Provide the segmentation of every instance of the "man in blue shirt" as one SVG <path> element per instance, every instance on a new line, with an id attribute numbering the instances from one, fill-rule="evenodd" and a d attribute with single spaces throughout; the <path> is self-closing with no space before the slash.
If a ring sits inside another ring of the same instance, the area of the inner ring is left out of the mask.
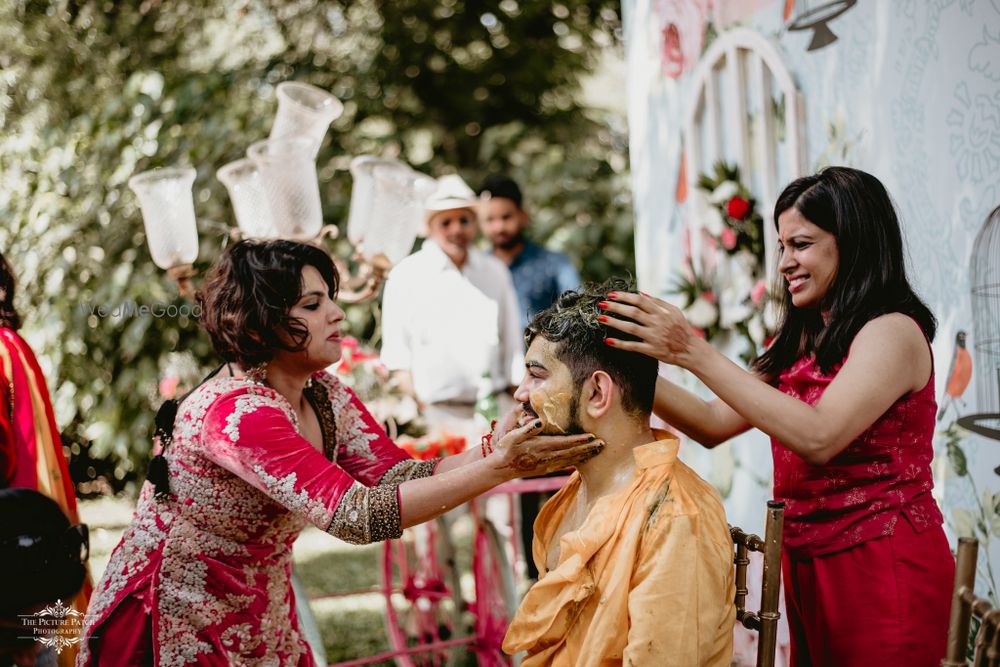
<path id="1" fill-rule="evenodd" d="M 529 216 L 522 206 L 522 193 L 517 183 L 507 176 L 495 175 L 488 178 L 480 189 L 481 194 L 489 193 L 491 199 L 483 206 L 482 225 L 483 233 L 491 243 L 493 255 L 503 261 L 508 267 L 512 275 L 520 306 L 521 326 L 525 327 L 534 314 L 549 307 L 564 291 L 577 288 L 581 282 L 578 273 L 572 262 L 565 254 L 549 250 L 528 240 L 524 233 L 529 221 Z"/>
<path id="2" fill-rule="evenodd" d="M 481 195 L 489 194 L 489 200 L 482 206 L 480 218 L 483 232 L 492 245 L 492 253 L 509 267 L 518 299 L 522 330 L 526 327 L 532 316 L 552 305 L 563 292 L 580 287 L 580 278 L 574 265 L 565 254 L 549 250 L 528 240 L 524 233 L 530 219 L 522 204 L 522 193 L 517 183 L 507 176 L 495 175 L 488 178 L 479 190 Z M 538 573 L 532 557 L 533 524 L 540 508 L 551 494 L 531 493 L 520 495 L 521 538 L 526 556 L 527 575 L 531 579 L 537 579 Z"/>

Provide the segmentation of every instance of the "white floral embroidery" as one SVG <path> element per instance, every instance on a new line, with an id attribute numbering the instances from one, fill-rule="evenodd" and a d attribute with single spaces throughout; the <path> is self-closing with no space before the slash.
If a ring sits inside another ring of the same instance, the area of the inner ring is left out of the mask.
<path id="1" fill-rule="evenodd" d="M 260 625 L 260 635 L 276 637 L 280 640 L 268 646 L 262 665 L 298 664 L 300 656 L 305 652 L 305 643 L 298 630 L 290 627 L 289 619 L 294 618 L 294 610 L 291 604 L 292 597 L 287 578 L 272 572 L 268 574 L 267 593 L 268 605 Z"/>
<path id="2" fill-rule="evenodd" d="M 221 398 L 235 397 L 234 405 L 269 405 L 280 409 L 298 431 L 298 423 L 288 403 L 272 390 L 235 379 L 221 378 L 207 382 L 182 403 L 174 429 L 174 440 L 166 452 L 172 495 L 168 500 L 155 500 L 150 485 L 145 485 L 132 524 L 117 547 L 90 603 L 87 631 L 88 637 L 105 621 L 131 585 L 141 591 L 152 585 L 160 666 L 185 665 L 215 659 L 215 640 L 225 647 L 225 656 L 218 656 L 230 664 L 274 665 L 297 664 L 308 649 L 296 627 L 289 577 L 292 543 L 307 523 L 305 516 L 324 527 L 332 520 L 332 512 L 304 491 L 296 493 L 294 476 L 278 479 L 265 473 L 261 481 L 276 492 L 272 498 L 207 458 L 202 432 L 205 414 Z M 236 586 L 226 591 L 217 577 L 219 566 L 235 573 Z M 88 665 L 91 659 L 88 642 L 82 642 L 78 665 Z M 136 581 L 137 574 L 155 575 L 152 581 Z M 256 608 L 258 616 L 247 620 L 247 609 Z M 226 425 L 233 424 L 239 434 L 239 420 L 225 420 Z M 246 546 L 249 542 L 255 545 L 252 553 Z"/>
<path id="3" fill-rule="evenodd" d="M 89 636 L 97 625 L 97 620 L 107 612 L 119 593 L 131 582 L 133 577 L 145 567 L 149 565 L 150 555 L 165 539 L 166 535 L 159 525 L 158 518 L 168 524 L 172 518 L 172 513 L 168 510 L 157 513 L 146 511 L 141 511 L 143 507 L 148 507 L 153 497 L 151 485 L 146 484 L 141 494 L 135 519 L 113 552 L 97 589 L 92 597 L 85 622 L 85 633 Z M 89 643 L 80 642 L 80 656 L 81 664 L 85 664 L 89 657 Z"/>
<path id="4" fill-rule="evenodd" d="M 240 437 L 239 428 L 239 424 L 244 417 L 255 412 L 259 408 L 272 406 L 275 402 L 261 396 L 250 395 L 246 395 L 238 398 L 235 402 L 235 406 L 233 410 L 226 418 L 226 425 L 222 430 L 223 434 L 227 436 L 232 443 L 237 443 Z"/>
<path id="5" fill-rule="evenodd" d="M 251 559 L 251 553 L 240 543 L 203 530 L 189 521 L 181 521 L 176 525 L 165 548 L 160 573 L 161 582 L 157 597 L 157 604 L 160 615 L 158 634 L 160 665 L 166 667 L 179 666 L 195 662 L 198 656 L 212 651 L 212 645 L 200 639 L 203 630 L 211 626 L 225 622 L 226 616 L 244 609 L 255 601 L 252 595 L 229 594 L 219 598 L 207 590 L 208 566 L 202 555 L 210 554 L 216 559 L 221 557 L 228 561 Z"/>
<path id="6" fill-rule="evenodd" d="M 227 650 L 231 662 L 236 658 L 240 657 L 239 652 L 248 650 L 253 646 L 259 644 L 259 640 L 255 641 L 253 639 L 252 626 L 248 623 L 243 623 L 230 626 L 220 636 L 220 640 L 222 644 Z"/>
<path id="7" fill-rule="evenodd" d="M 222 395 L 248 385 L 249 383 L 229 378 L 220 378 L 207 382 L 193 392 L 179 407 L 174 429 L 174 441 L 182 439 L 191 439 L 199 436 L 205 415 L 210 406 Z"/>
<path id="8" fill-rule="evenodd" d="M 862 488 L 853 488 L 845 496 L 844 501 L 847 506 L 854 506 L 859 505 L 865 502 L 867 498 L 867 492 Z"/>
<path id="9" fill-rule="evenodd" d="M 338 426 L 337 441 L 337 459 L 342 455 L 341 450 L 348 455 L 361 457 L 374 462 L 378 458 L 372 450 L 370 443 L 380 438 L 380 433 L 365 430 L 365 423 L 360 412 L 351 400 L 352 395 L 350 390 L 329 373 L 325 373 L 317 377 L 327 387 L 330 398 L 331 407 L 335 415 Z"/>
<path id="10" fill-rule="evenodd" d="M 311 498 L 305 489 L 299 491 L 295 490 L 297 476 L 294 472 L 281 478 L 270 475 L 261 465 L 254 465 L 253 471 L 263 484 L 268 495 L 285 507 L 308 518 L 310 522 L 321 527 L 327 526 L 332 518 L 332 511 L 320 500 Z"/>

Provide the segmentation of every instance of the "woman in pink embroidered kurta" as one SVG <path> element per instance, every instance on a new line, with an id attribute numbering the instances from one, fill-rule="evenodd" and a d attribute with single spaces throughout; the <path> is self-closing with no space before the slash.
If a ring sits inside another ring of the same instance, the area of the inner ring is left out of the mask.
<path id="1" fill-rule="evenodd" d="M 169 468 L 169 495 L 159 495 L 151 484 L 145 485 L 132 523 L 116 548 L 90 605 L 86 638 L 77 665 L 313 665 L 313 658 L 299 631 L 290 579 L 292 542 L 309 522 L 350 543 L 366 543 L 397 537 L 402 528 L 426 520 L 509 478 L 565 466 L 595 453 L 597 445 L 581 437 L 530 437 L 537 427 L 519 428 L 502 437 L 505 447 L 484 458 L 476 450 L 435 462 L 415 462 L 393 444 L 350 389 L 321 369 L 339 359 L 339 324 L 344 314 L 332 300 L 338 280 L 330 259 L 315 247 L 282 241 L 265 243 L 241 242 L 231 247 L 206 281 L 204 322 L 220 355 L 252 371 L 245 377 L 222 377 L 207 381 L 180 404 L 171 443 L 164 453 Z M 269 338 L 267 308 L 284 312 L 278 341 Z M 245 305 L 262 297 L 264 315 L 246 318 Z"/>

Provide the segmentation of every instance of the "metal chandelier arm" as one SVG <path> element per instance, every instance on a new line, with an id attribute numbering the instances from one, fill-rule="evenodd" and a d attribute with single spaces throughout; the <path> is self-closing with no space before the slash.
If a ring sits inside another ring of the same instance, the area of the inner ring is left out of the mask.
<path id="1" fill-rule="evenodd" d="M 333 261 L 341 277 L 341 283 L 337 299 L 343 303 L 352 304 L 364 303 L 376 298 L 393 264 L 384 254 L 379 254 L 372 258 L 365 258 L 357 253 L 353 259 L 357 262 L 358 274 L 351 275 L 349 266 L 341 258 L 334 256 Z"/>

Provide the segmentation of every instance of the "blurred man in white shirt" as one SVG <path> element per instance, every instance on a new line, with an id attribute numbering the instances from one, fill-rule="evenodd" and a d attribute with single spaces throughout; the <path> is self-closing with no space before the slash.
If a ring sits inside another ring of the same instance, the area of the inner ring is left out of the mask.
<path id="1" fill-rule="evenodd" d="M 517 297 L 509 271 L 500 260 L 472 248 L 478 225 L 476 194 L 456 174 L 439 178 L 437 189 L 427 200 L 426 240 L 421 250 L 400 262 L 389 274 L 383 297 L 382 342 L 381 357 L 387 368 L 397 373 L 403 387 L 411 392 L 423 406 L 432 431 L 445 430 L 472 438 L 478 435 L 473 421 L 475 401 L 486 391 L 493 391 L 500 399 L 501 410 L 512 405 L 507 392 L 519 382 L 523 364 L 523 343 Z M 489 387 L 483 388 L 483 377 L 489 377 Z"/>

